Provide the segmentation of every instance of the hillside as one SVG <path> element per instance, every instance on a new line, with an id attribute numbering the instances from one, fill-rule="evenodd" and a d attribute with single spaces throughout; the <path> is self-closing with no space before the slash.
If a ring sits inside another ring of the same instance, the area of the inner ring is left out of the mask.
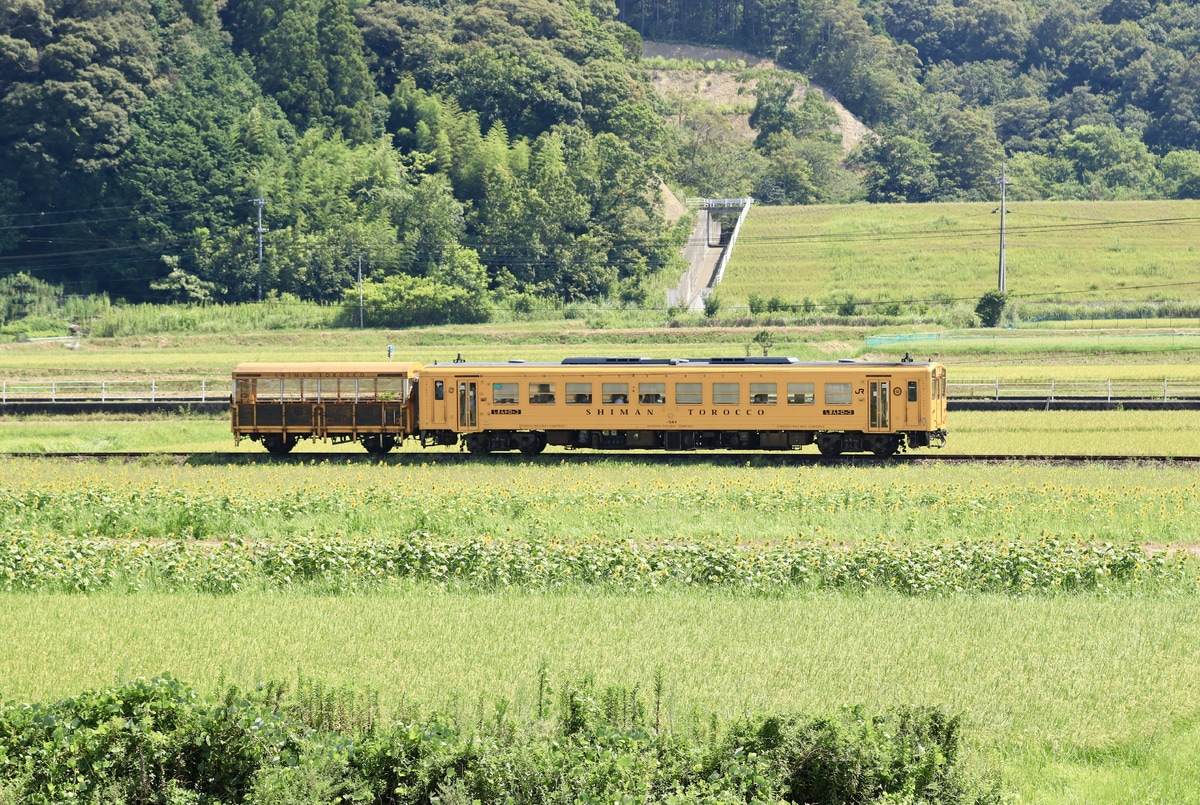
<path id="1" fill-rule="evenodd" d="M 1148 3 L 1014 0 L 881 0 L 877 3 L 745 0 L 470 0 L 224 0 L 132 0 L 71 3 L 24 0 L 0 6 L 0 274 L 17 296 L 4 299 L 2 327 L 53 286 L 62 297 L 95 295 L 99 302 L 235 303 L 274 297 L 340 305 L 347 325 L 358 307 L 360 265 L 365 301 L 391 326 L 472 321 L 581 304 L 655 305 L 663 276 L 678 276 L 680 232 L 658 189 L 665 183 L 679 196 L 752 196 L 766 206 L 989 200 L 997 195 L 994 180 L 1006 158 L 1013 200 L 1187 199 L 1200 197 L 1200 11 L 1181 0 Z M 674 57 L 745 61 L 745 70 L 712 70 Z"/>
<path id="2" fill-rule="evenodd" d="M 971 313 L 981 295 L 997 286 L 999 221 L 992 203 L 939 203 L 922 205 L 773 207 L 756 206 L 746 222 L 718 293 L 726 308 L 747 305 L 753 296 L 779 307 L 826 314 L 880 314 L 930 319 L 951 308 Z M 1193 243 L 1200 239 L 1200 202 L 1009 202 L 1006 259 L 1010 313 L 1037 319 L 1178 316 L 1196 318 L 1200 311 L 1200 284 L 1196 281 Z"/>
<path id="3" fill-rule="evenodd" d="M 720 107 L 752 106 L 758 79 L 752 75 L 741 77 L 738 71 L 729 69 L 697 70 L 679 69 L 665 70 L 650 67 L 651 82 L 657 92 L 668 100 L 674 96 L 697 98 Z M 686 60 L 708 62 L 743 62 L 749 67 L 764 70 L 776 69 L 775 61 L 740 50 L 643 40 L 643 55 L 645 59 Z M 832 128 L 840 135 L 843 153 L 849 154 L 870 130 L 830 93 L 817 85 L 796 82 L 795 101 L 802 101 L 808 91 L 818 92 L 824 101 L 836 111 L 839 122 Z M 756 135 L 749 123 L 750 113 L 746 111 L 727 113 L 736 129 L 749 139 Z"/>

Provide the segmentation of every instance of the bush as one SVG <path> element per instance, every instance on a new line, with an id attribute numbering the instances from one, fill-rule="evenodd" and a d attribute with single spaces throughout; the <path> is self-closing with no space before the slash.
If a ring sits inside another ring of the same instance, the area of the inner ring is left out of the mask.
<path id="1" fill-rule="evenodd" d="M 704 300 L 704 314 L 706 318 L 714 318 L 721 309 L 721 299 L 714 294 L 707 296 Z"/>
<path id="2" fill-rule="evenodd" d="M 398 328 L 431 325 L 479 323 L 489 321 L 492 309 L 491 304 L 484 293 L 473 293 L 469 290 L 440 283 L 426 278 L 397 275 L 378 281 L 364 281 L 362 290 L 363 322 L 365 326 Z M 359 323 L 359 295 L 356 288 L 345 293 L 341 323 L 352 326 Z"/>
<path id="3" fill-rule="evenodd" d="M 976 306 L 975 311 L 983 327 L 995 327 L 999 325 L 1005 308 L 1007 304 L 1007 294 L 999 290 L 992 290 L 983 294 Z"/>
<path id="4" fill-rule="evenodd" d="M 21 802 L 258 803 L 377 802 L 410 805 L 480 803 L 668 802 L 677 805 L 695 802 L 925 803 L 931 805 L 999 802 L 998 791 L 963 773 L 959 761 L 960 719 L 935 708 L 909 708 L 874 716 L 853 708 L 825 718 L 794 714 L 764 714 L 721 725 L 714 716 L 709 734 L 675 735 L 647 723 L 650 711 L 636 687 L 597 685 L 591 677 L 562 684 L 557 713 L 535 720 L 509 715 L 507 701 L 496 702 L 494 718 L 478 721 L 467 734 L 451 717 L 430 717 L 383 728 L 374 723 L 316 725 L 280 683 L 270 683 L 248 693 L 232 687 L 220 696 L 203 696 L 184 683 L 166 676 L 90 692 L 49 705 L 5 705 L 0 711 L 0 792 Z M 539 691 L 548 690 L 548 675 L 539 670 Z M 655 699 L 661 698 L 661 679 L 655 679 Z"/>

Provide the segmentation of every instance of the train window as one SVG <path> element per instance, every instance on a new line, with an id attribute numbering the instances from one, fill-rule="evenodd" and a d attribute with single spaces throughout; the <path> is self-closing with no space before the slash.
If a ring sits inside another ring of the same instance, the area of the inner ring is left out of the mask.
<path id="1" fill-rule="evenodd" d="M 607 404 L 628 404 L 629 387 L 629 383 L 602 383 L 602 403 Z"/>
<path id="2" fill-rule="evenodd" d="M 555 401 L 555 383 L 529 383 L 529 400 L 530 404 L 553 404 Z"/>
<path id="3" fill-rule="evenodd" d="M 815 383 L 789 383 L 787 387 L 787 401 L 789 405 L 811 405 L 815 403 Z"/>
<path id="4" fill-rule="evenodd" d="M 827 405 L 851 405 L 853 401 L 852 396 L 852 383 L 825 383 L 825 396 L 824 403 Z"/>
<path id="5" fill-rule="evenodd" d="M 434 381 L 434 399 L 438 401 L 444 400 L 444 395 L 445 391 L 444 386 L 444 381 L 440 380 Z"/>
<path id="6" fill-rule="evenodd" d="M 916 402 L 918 398 L 917 395 L 917 381 L 908 381 L 908 402 Z"/>
<path id="7" fill-rule="evenodd" d="M 405 378 L 393 377 L 381 377 L 377 381 L 378 396 L 380 400 L 398 402 L 403 402 L 407 395 L 407 390 L 408 380 Z"/>
<path id="8" fill-rule="evenodd" d="M 751 383 L 750 387 L 751 403 L 758 405 L 774 405 L 777 401 L 777 384 L 773 383 Z"/>
<path id="9" fill-rule="evenodd" d="M 283 381 L 283 386 L 281 398 L 285 401 L 300 401 L 303 397 L 303 381 L 299 379 L 287 379 Z"/>
<path id="10" fill-rule="evenodd" d="M 713 405 L 736 405 L 740 403 L 740 384 L 736 383 L 713 383 Z"/>
<path id="11" fill-rule="evenodd" d="M 254 389 L 255 381 L 250 379 L 237 379 L 235 386 L 235 396 L 238 403 L 243 404 L 252 403 L 254 399 Z"/>
<path id="12" fill-rule="evenodd" d="M 493 404 L 504 404 L 515 405 L 519 403 L 519 383 L 493 383 Z"/>
<path id="13" fill-rule="evenodd" d="M 568 404 L 591 404 L 592 398 L 592 383 L 566 383 L 566 398 Z"/>
<path id="14" fill-rule="evenodd" d="M 638 386 L 639 398 L 640 404 L 664 404 L 666 383 L 643 383 Z"/>
<path id="15" fill-rule="evenodd" d="M 702 394 L 702 384 L 698 383 L 675 383 L 675 400 L 676 404 L 687 404 L 698 405 L 703 403 Z"/>

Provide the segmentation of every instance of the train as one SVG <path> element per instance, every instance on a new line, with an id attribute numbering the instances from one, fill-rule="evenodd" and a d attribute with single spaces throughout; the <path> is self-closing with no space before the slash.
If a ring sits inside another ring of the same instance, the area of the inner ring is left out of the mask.
<path id="1" fill-rule="evenodd" d="M 938 363 L 911 360 L 806 362 L 790 357 L 703 357 L 699 358 L 569 357 L 557 362 L 423 363 L 387 362 L 242 363 L 234 369 L 231 420 L 235 444 L 246 438 L 260 443 L 273 455 L 287 455 L 302 438 L 339 443 L 359 442 L 371 454 L 384 455 L 407 439 L 425 446 L 457 446 L 475 455 L 512 452 L 534 457 L 551 445 L 569 449 L 679 451 L 712 450 L 797 450 L 813 444 L 823 456 L 865 452 L 884 459 L 909 448 L 943 447 L 946 442 L 946 368 Z"/>

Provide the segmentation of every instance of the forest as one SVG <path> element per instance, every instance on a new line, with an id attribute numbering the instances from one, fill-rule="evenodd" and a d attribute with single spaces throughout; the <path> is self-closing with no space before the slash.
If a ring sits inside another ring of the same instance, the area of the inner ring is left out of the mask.
<path id="1" fill-rule="evenodd" d="M 576 303 L 649 304 L 647 280 L 677 268 L 684 231 L 664 217 L 661 183 L 688 195 L 752 196 L 767 205 L 997 198 L 996 177 L 1005 161 L 1015 197 L 1051 199 L 1200 198 L 1200 9 L 1188 2 L 1057 0 L 453 0 L 6 0 L 0 6 L 0 274 L 56 284 L 69 294 L 106 294 L 114 300 L 205 303 L 297 298 L 337 304 L 360 293 L 394 325 L 486 321 L 496 306 Z M 700 101 L 670 102 L 655 92 L 641 54 L 643 38 L 730 46 L 775 59 L 777 70 L 741 70 L 757 80 L 746 104 L 754 137 L 737 137 L 722 111 Z M 797 93 L 808 80 L 827 89 L 868 125 L 872 132 L 852 154 L 842 153 L 833 111 L 816 93 Z"/>

